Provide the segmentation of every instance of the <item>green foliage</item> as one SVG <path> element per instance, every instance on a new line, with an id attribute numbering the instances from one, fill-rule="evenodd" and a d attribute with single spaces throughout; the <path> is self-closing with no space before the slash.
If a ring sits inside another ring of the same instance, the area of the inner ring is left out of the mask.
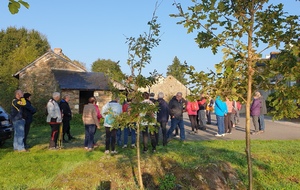
<path id="1" fill-rule="evenodd" d="M 24 28 L 18 29 L 14 27 L 10 27 L 5 30 L 1 30 L 0 35 L 0 53 L 1 55 L 0 60 L 0 64 L 2 72 L 0 72 L 0 88 L 5 90 L 0 91 L 0 104 L 7 109 L 10 107 L 10 103 L 15 91 L 18 87 L 18 80 L 11 76 L 26 66 L 40 56 L 47 52 L 50 46 L 45 36 L 34 30 L 28 30 Z"/>
<path id="2" fill-rule="evenodd" d="M 290 88 L 286 85 L 288 81 L 294 81 L 299 79 L 299 38 L 300 36 L 299 17 L 295 15 L 288 15 L 284 10 L 283 4 L 271 4 L 267 6 L 268 0 L 260 1 L 248 2 L 237 0 L 232 1 L 205 1 L 197 2 L 192 6 L 188 7 L 188 11 L 184 12 L 179 4 L 175 4 L 178 9 L 178 14 L 173 14 L 170 16 L 183 19 L 177 23 L 183 25 L 190 32 L 198 31 L 197 33 L 196 42 L 200 48 L 204 48 L 211 47 L 212 53 L 217 53 L 222 47 L 223 57 L 223 61 L 215 65 L 216 72 L 210 70 L 207 74 L 202 71 L 197 71 L 191 66 L 186 65 L 187 71 L 186 71 L 193 93 L 208 93 L 212 96 L 220 95 L 227 96 L 240 101 L 250 103 L 251 97 L 246 96 L 251 88 L 250 94 L 257 89 L 266 90 L 277 90 L 289 100 L 297 101 L 300 97 L 295 97 L 294 93 L 288 93 L 297 89 L 295 88 Z M 272 47 L 279 48 L 282 44 L 285 49 L 280 55 L 280 59 L 268 61 L 265 68 L 256 67 L 256 63 L 260 60 L 261 54 Z M 284 109 L 283 104 L 279 104 L 274 107 L 279 114 L 272 113 L 278 118 L 291 117 L 290 111 L 280 111 Z M 271 78 L 276 79 L 276 85 L 270 83 Z M 293 117 L 298 117 L 298 111 L 294 112 Z"/>
<path id="3" fill-rule="evenodd" d="M 21 5 L 28 9 L 30 8 L 28 7 L 30 7 L 28 3 L 22 0 L 9 0 L 9 2 L 8 6 L 9 10 L 11 13 L 11 14 L 15 14 L 18 13 L 21 6 Z"/>
<path id="4" fill-rule="evenodd" d="M 270 86 L 266 78 L 271 79 L 267 76 L 259 77 L 262 71 L 255 66 L 258 61 L 262 52 L 272 47 L 279 48 L 282 43 L 286 50 L 290 50 L 290 44 L 298 46 L 300 37 L 299 17 L 295 15 L 288 15 L 283 9 L 283 4 L 274 5 L 274 4 L 267 5 L 268 0 L 255 1 L 233 0 L 217 1 L 204 0 L 199 2 L 195 1 L 193 6 L 188 7 L 187 13 L 183 11 L 180 4 L 174 3 L 178 9 L 178 13 L 170 16 L 184 19 L 178 23 L 183 25 L 189 33 L 197 30 L 196 42 L 200 48 L 205 48 L 210 47 L 214 55 L 222 46 L 224 55 L 223 61 L 216 65 L 217 72 L 210 71 L 209 73 L 194 72 L 191 66 L 188 72 L 191 79 L 195 84 L 194 90 L 201 90 L 209 93 L 213 96 L 218 95 L 227 96 L 232 99 L 238 100 L 246 103 L 246 120 L 250 121 L 250 105 L 252 100 L 252 92 L 259 88 Z M 280 66 L 286 65 L 287 70 L 282 69 L 278 73 L 270 68 L 264 72 L 276 73 L 274 76 L 277 86 L 276 97 L 281 99 L 275 99 L 271 106 L 281 114 L 276 114 L 277 118 L 288 117 L 298 117 L 300 112 L 295 105 L 285 109 L 283 106 L 287 107 L 287 103 L 291 103 L 295 100 L 293 95 L 285 86 L 282 79 L 285 74 L 296 71 L 298 69 L 289 67 L 286 63 L 280 61 Z M 249 184 L 248 189 L 252 189 L 252 164 L 250 146 L 250 122 L 247 122 L 246 127 L 246 149 L 248 165 L 248 172 Z M 299 60 L 299 52 L 295 57 Z M 271 60 L 269 66 L 273 63 Z M 263 90 L 272 90 L 267 88 Z M 294 114 L 290 113 L 294 110 Z"/>
<path id="5" fill-rule="evenodd" d="M 176 182 L 176 178 L 173 173 L 169 173 L 171 174 L 166 174 L 163 178 L 159 178 L 159 189 L 162 190 L 170 190 L 174 189 L 176 185 L 175 182 Z"/>
<path id="6" fill-rule="evenodd" d="M 123 84 L 125 86 L 129 89 L 126 93 L 127 99 L 131 100 L 130 107 L 130 114 L 122 114 L 116 120 L 121 127 L 125 127 L 127 125 L 131 123 L 136 123 L 135 127 L 141 123 L 145 119 L 143 115 L 144 114 L 146 115 L 147 112 L 153 112 L 157 111 L 156 105 L 154 106 L 142 103 L 143 99 L 142 93 L 137 90 L 138 88 L 143 87 L 150 86 L 156 82 L 158 74 L 156 71 L 151 72 L 149 77 L 142 76 L 142 69 L 146 67 L 151 61 L 151 57 L 150 53 L 153 48 L 159 45 L 160 40 L 159 36 L 160 28 L 160 24 L 157 23 L 157 17 L 154 12 L 152 20 L 148 22 L 149 29 L 149 33 L 145 33 L 136 38 L 132 37 L 127 38 L 128 50 L 129 57 L 127 63 L 131 70 L 131 75 L 126 77 L 126 79 Z M 150 118 L 149 122 L 152 123 Z"/>
<path id="7" fill-rule="evenodd" d="M 167 67 L 167 73 L 165 74 L 170 75 L 172 75 L 174 77 L 184 85 L 188 84 L 187 83 L 187 79 L 185 77 L 186 74 L 185 73 L 186 67 L 185 69 L 185 64 L 181 64 L 181 63 L 177 56 L 175 56 L 173 60 L 173 63 Z"/>
<path id="8" fill-rule="evenodd" d="M 94 62 L 93 61 L 92 67 L 92 71 L 95 72 L 102 72 L 106 75 L 111 77 L 113 79 L 117 81 L 121 81 L 124 80 L 125 76 L 122 72 L 120 68 L 119 62 L 115 62 L 109 59 L 108 60 L 104 59 L 99 59 Z"/>

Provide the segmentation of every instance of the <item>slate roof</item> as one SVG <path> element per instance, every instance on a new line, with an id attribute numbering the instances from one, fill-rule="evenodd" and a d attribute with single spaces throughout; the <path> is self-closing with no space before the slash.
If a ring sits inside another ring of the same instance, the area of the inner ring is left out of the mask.
<path id="1" fill-rule="evenodd" d="M 109 79 L 103 73 L 97 72 L 80 72 L 65 70 L 52 70 L 54 76 L 60 87 L 60 89 L 83 90 L 91 91 L 94 90 L 109 90 Z"/>
<path id="2" fill-rule="evenodd" d="M 42 59 L 43 58 L 49 55 L 51 56 L 55 56 L 58 59 L 60 59 L 66 62 L 67 63 L 72 65 L 82 71 L 86 71 L 85 69 L 79 66 L 71 61 L 70 60 L 68 57 L 62 54 L 63 55 L 59 55 L 55 53 L 51 50 L 50 50 L 44 54 L 31 63 L 25 67 L 21 69 L 21 70 L 14 74 L 12 76 L 16 78 L 19 78 L 19 74 L 26 70 L 27 69 L 31 67 L 34 67 L 35 63 L 36 63 Z"/>

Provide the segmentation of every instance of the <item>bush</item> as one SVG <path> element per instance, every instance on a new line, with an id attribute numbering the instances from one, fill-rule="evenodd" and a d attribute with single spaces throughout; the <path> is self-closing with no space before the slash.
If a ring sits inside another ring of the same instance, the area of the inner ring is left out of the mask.
<path id="1" fill-rule="evenodd" d="M 159 189 L 162 190 L 167 190 L 174 189 L 176 185 L 175 183 L 176 179 L 175 175 L 172 173 L 168 174 L 166 174 L 163 178 L 159 178 Z"/>

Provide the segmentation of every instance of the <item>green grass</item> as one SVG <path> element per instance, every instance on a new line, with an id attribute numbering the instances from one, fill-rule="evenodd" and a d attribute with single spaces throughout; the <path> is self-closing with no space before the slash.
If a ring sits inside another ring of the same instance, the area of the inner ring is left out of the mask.
<path id="1" fill-rule="evenodd" d="M 47 150 L 50 136 L 50 129 L 48 125 L 32 127 L 29 138 L 29 143 L 32 147 L 29 152 L 21 153 L 13 152 L 12 140 L 8 140 L 0 150 L 0 189 L 108 189 L 138 189 L 137 182 L 136 154 L 134 149 L 125 149 L 117 148 L 119 155 L 104 155 L 104 130 L 97 131 L 96 138 L 101 145 L 92 152 L 86 152 L 83 148 L 84 128 L 80 120 L 75 118 L 72 122 L 71 130 L 77 139 L 70 143 L 66 143 L 64 149 L 56 151 Z M 246 189 L 248 181 L 247 172 L 247 164 L 245 152 L 245 141 L 226 141 L 222 140 L 208 141 L 189 141 L 182 143 L 176 140 L 172 140 L 167 147 L 159 146 L 156 153 L 143 154 L 141 163 L 144 182 L 147 189 L 158 189 L 160 183 L 166 185 L 171 185 L 166 176 L 175 176 L 177 184 L 181 185 L 184 189 L 196 189 L 199 184 L 210 187 L 208 176 L 213 175 L 227 163 L 235 172 L 240 182 L 240 186 L 228 186 L 232 189 Z M 300 177 L 300 140 L 280 141 L 271 141 L 251 140 L 253 168 L 254 189 L 299 189 Z"/>

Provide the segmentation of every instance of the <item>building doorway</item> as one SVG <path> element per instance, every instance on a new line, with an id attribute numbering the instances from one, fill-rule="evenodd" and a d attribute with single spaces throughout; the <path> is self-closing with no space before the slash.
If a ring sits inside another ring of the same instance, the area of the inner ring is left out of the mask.
<path id="1" fill-rule="evenodd" d="M 80 91 L 79 98 L 79 113 L 82 114 L 83 112 L 84 105 L 88 103 L 88 99 L 93 96 L 94 96 L 94 91 Z"/>

